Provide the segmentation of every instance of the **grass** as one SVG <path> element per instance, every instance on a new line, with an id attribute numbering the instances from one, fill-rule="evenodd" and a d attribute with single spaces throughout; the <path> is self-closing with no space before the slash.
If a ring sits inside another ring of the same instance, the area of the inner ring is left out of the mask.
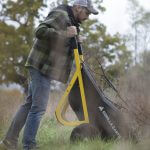
<path id="1" fill-rule="evenodd" d="M 112 141 L 108 142 L 104 142 L 99 139 L 93 140 L 94 141 L 87 140 L 83 142 L 72 143 L 71 144 L 69 139 L 72 129 L 72 127 L 65 127 L 59 124 L 58 123 L 55 119 L 45 119 L 42 123 L 41 127 L 37 136 L 38 136 L 37 140 L 41 148 L 41 150 L 51 150 L 49 149 L 56 150 L 108 150 L 112 147 L 113 143 Z"/>
<path id="2" fill-rule="evenodd" d="M 9 125 L 11 120 L 23 98 L 23 95 L 20 93 L 21 92 L 15 89 L 13 90 L 6 90 L 0 89 L 0 138 L 2 138 L 2 137 L 5 133 L 7 129 L 8 125 Z"/>
<path id="3" fill-rule="evenodd" d="M 87 140 L 83 142 L 71 143 L 70 142 L 69 138 L 73 127 L 66 127 L 59 124 L 56 120 L 54 116 L 53 115 L 52 110 L 50 111 L 49 107 L 52 109 L 49 105 L 48 109 L 46 114 L 41 123 L 37 137 L 37 142 L 40 147 L 40 150 L 111 150 L 115 143 L 114 141 L 105 142 L 100 140 L 101 139 L 96 139 L 92 141 Z M 0 138 L 1 140 L 4 136 L 9 126 L 10 122 L 20 103 L 23 98 L 21 94 L 17 91 L 15 90 L 13 91 L 0 91 L 0 104 L 1 102 L 0 108 L 0 112 L 1 116 L 0 121 Z M 21 150 L 22 145 L 21 143 L 22 137 L 22 133 L 20 134 L 19 145 L 19 150 Z M 55 105 L 57 104 L 52 103 L 51 104 L 51 105 Z M 49 116 L 53 116 L 51 119 Z"/>
<path id="4" fill-rule="evenodd" d="M 45 118 L 41 123 L 38 134 L 37 135 L 37 141 L 38 145 L 40 148 L 40 150 L 112 150 L 112 148 L 116 143 L 118 141 L 111 141 L 105 142 L 99 139 L 91 140 L 93 141 L 86 139 L 85 141 L 81 142 L 71 143 L 69 139 L 70 137 L 71 132 L 73 128 L 74 127 L 68 127 L 60 125 L 55 118 L 51 119 L 49 118 Z M 21 150 L 22 145 L 21 142 L 22 137 L 22 133 L 21 133 L 19 141 L 19 150 Z"/>
<path id="5" fill-rule="evenodd" d="M 58 100 L 60 96 L 59 93 L 52 93 L 50 99 L 54 101 L 51 101 L 46 114 L 41 123 L 37 137 L 37 142 L 40 147 L 40 150 L 150 150 L 150 141 L 149 139 L 145 139 L 140 142 L 141 143 L 134 144 L 130 141 L 103 141 L 100 139 L 96 139 L 91 141 L 87 139 L 85 141 L 81 142 L 74 143 L 70 143 L 69 137 L 73 128 L 71 127 L 66 127 L 59 124 L 56 120 L 54 116 L 54 111 L 57 104 L 56 98 Z M 0 138 L 1 140 L 4 136 L 7 130 L 11 120 L 18 107 L 23 99 L 22 95 L 19 91 L 15 90 L 10 91 L 6 90 L 0 90 Z M 19 141 L 19 150 L 21 150 L 22 145 L 21 143 L 22 137 L 22 133 L 21 133 Z"/>
<path id="6" fill-rule="evenodd" d="M 136 144 L 130 141 L 123 141 L 111 140 L 107 141 L 107 142 L 100 139 L 91 140 L 85 139 L 85 140 L 81 142 L 71 143 L 69 139 L 71 132 L 73 128 L 71 127 L 66 127 L 59 124 L 58 123 L 55 118 L 51 119 L 50 118 L 46 118 L 42 121 L 37 137 L 37 142 L 40 147 L 40 150 L 149 150 L 149 141 L 148 141 L 144 143 L 136 143 Z M 20 147 L 21 149 L 21 145 L 19 145 Z"/>

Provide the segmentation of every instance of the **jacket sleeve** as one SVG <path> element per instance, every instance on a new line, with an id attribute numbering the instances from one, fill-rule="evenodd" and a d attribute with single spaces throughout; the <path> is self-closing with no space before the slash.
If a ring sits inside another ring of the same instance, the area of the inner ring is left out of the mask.
<path id="1" fill-rule="evenodd" d="M 56 10 L 52 12 L 51 12 L 43 22 L 39 25 L 35 31 L 35 36 L 39 39 L 48 40 L 57 36 L 61 36 L 64 37 L 66 36 L 66 32 L 68 21 L 69 23 L 69 18 L 67 12 L 66 12 L 62 10 Z"/>

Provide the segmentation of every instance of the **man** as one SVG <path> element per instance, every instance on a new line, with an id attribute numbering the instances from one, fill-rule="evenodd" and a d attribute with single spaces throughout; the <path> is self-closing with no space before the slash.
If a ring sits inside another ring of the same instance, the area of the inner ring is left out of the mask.
<path id="1" fill-rule="evenodd" d="M 46 110 L 46 108 L 48 101 L 50 89 L 50 81 L 53 80 L 62 81 L 60 82 L 66 83 L 68 79 L 70 72 L 72 64 L 73 58 L 73 49 L 72 44 L 73 38 L 79 34 L 79 25 L 88 18 L 90 14 L 99 14 L 93 7 L 91 0 L 75 0 L 73 6 L 61 5 L 54 9 L 49 13 L 47 17 L 37 28 L 35 32 L 35 40 L 31 51 L 29 55 L 25 66 L 28 68 L 30 75 L 31 80 L 29 85 L 28 94 L 24 104 L 20 108 L 16 114 L 6 135 L 4 139 L 1 143 L 0 146 L 5 146 L 6 149 L 16 149 L 18 140 L 19 134 L 24 125 L 25 125 L 23 136 L 23 149 L 26 150 L 36 149 L 36 142 L 35 140 L 41 119 Z"/>

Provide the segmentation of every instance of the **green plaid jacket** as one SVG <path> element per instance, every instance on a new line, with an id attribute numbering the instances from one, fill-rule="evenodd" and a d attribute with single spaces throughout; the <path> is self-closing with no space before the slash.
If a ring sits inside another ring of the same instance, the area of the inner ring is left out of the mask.
<path id="1" fill-rule="evenodd" d="M 66 34 L 67 24 L 71 22 L 70 21 L 67 11 L 60 9 L 56 8 L 51 12 L 49 14 L 45 20 L 39 25 L 35 31 L 35 40 L 32 48 L 27 59 L 25 66 L 27 67 L 31 67 L 31 66 L 39 70 L 40 72 L 54 80 L 60 81 L 64 83 L 66 83 L 68 79 L 71 70 L 73 59 L 73 51 L 70 51 L 69 44 L 69 40 L 70 39 L 66 38 Z"/>

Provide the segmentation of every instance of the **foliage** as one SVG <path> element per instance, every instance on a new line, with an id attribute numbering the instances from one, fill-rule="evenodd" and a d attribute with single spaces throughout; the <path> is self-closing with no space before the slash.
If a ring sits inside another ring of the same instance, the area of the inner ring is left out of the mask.
<path id="1" fill-rule="evenodd" d="M 100 139 L 91 140 L 85 139 L 85 141 L 81 142 L 74 143 L 70 143 L 69 138 L 73 127 L 63 126 L 59 124 L 55 118 L 51 118 L 54 113 L 54 108 L 57 104 L 57 101 L 60 93 L 51 93 L 50 103 L 46 112 L 45 117 L 42 121 L 38 132 L 37 138 L 38 146 L 39 144 L 41 150 L 47 150 L 51 149 L 56 150 L 117 150 L 142 150 L 149 150 L 149 142 L 150 138 L 148 137 L 141 137 L 140 143 L 136 143 L 136 145 L 135 145 L 130 141 L 117 141 L 107 140 L 107 142 Z M 0 104 L 1 102 L 0 109 L 0 138 L 2 139 L 7 131 L 9 126 L 12 119 L 13 114 L 16 112 L 17 108 L 22 102 L 23 95 L 17 90 L 2 90 L 1 88 L 0 93 Z M 131 106 L 132 111 L 131 112 L 135 111 L 136 106 L 133 110 L 133 105 L 136 105 L 138 109 L 141 109 L 141 111 L 138 115 L 143 120 L 144 118 L 146 122 L 148 117 L 143 117 L 144 114 L 149 117 L 149 114 L 145 113 L 145 112 L 150 110 L 148 106 L 149 106 L 148 99 L 145 99 L 146 93 L 150 96 L 149 93 L 149 89 L 148 87 L 150 83 L 150 78 L 148 83 L 144 81 L 141 85 L 144 87 L 143 84 L 144 82 L 148 85 L 147 86 L 147 92 L 145 89 L 143 94 L 137 89 L 141 87 L 141 86 L 137 86 L 133 88 L 133 79 L 137 84 L 137 80 L 141 82 L 142 80 L 139 78 L 134 79 L 136 78 L 133 75 L 130 81 L 122 83 L 122 86 L 126 85 L 130 88 L 126 94 L 124 90 L 128 88 L 123 88 L 124 95 L 125 94 L 129 96 L 130 95 L 133 97 L 135 101 L 131 99 L 129 103 L 132 107 Z M 149 126 L 144 126 L 147 124 L 143 124 L 143 131 L 144 129 L 146 135 L 149 134 Z M 20 150 L 22 146 L 21 142 L 22 138 L 22 132 L 19 137 L 19 148 Z M 137 102 L 138 99 L 141 102 L 143 107 L 138 107 L 141 106 Z M 142 128 L 138 128 L 137 133 L 141 132 Z M 133 113 L 130 113 L 130 116 L 134 121 L 133 117 Z M 49 109 L 53 109 L 53 112 L 49 112 Z M 138 123 L 134 124 L 134 128 L 138 125 L 136 124 Z M 138 97 L 134 97 L 137 96 L 134 94 L 138 94 Z M 137 93 L 134 92 L 137 90 Z M 148 61 L 149 65 L 150 61 Z M 131 75 L 128 76 L 131 77 Z M 51 95 L 54 94 L 53 96 Z M 71 113 L 73 112 L 68 112 Z"/>
<path id="2" fill-rule="evenodd" d="M 51 147 L 51 149 L 57 150 L 61 149 L 62 150 L 92 150 L 103 149 L 103 150 L 107 149 L 107 150 L 111 149 L 111 148 L 115 142 L 111 141 L 106 142 L 99 140 L 101 139 L 96 139 L 92 141 L 91 141 L 87 139 L 84 142 L 70 143 L 69 138 L 70 135 L 73 127 L 61 126 L 55 122 L 55 119 L 54 119 L 46 121 L 44 120 L 42 124 L 41 129 L 39 132 L 39 136 L 38 139 L 40 144 L 41 142 L 41 149 L 48 150 L 49 150 L 49 147 Z"/>
<path id="3" fill-rule="evenodd" d="M 150 22 L 150 11 L 145 10 L 139 3 L 137 0 L 128 0 L 129 2 L 129 10 L 131 29 L 130 33 L 128 34 L 129 38 L 128 45 L 129 43 L 129 47 L 134 53 L 135 62 L 136 64 L 139 60 L 139 55 L 141 51 L 150 50 L 150 28 L 149 30 Z"/>
<path id="4" fill-rule="evenodd" d="M 91 69 L 95 72 L 95 77 L 99 82 L 102 76 L 102 70 L 100 69 L 100 65 L 102 65 L 106 71 L 106 73 L 110 78 L 111 79 L 118 77 L 123 74 L 129 67 L 132 60 L 131 59 L 131 52 L 127 49 L 126 44 L 126 38 L 117 33 L 115 35 L 111 35 L 107 33 L 106 26 L 105 26 L 100 22 L 96 19 L 93 19 L 88 21 L 82 26 L 83 28 L 82 34 L 85 36 L 85 42 L 83 43 L 83 47 L 85 54 L 85 61 L 89 64 Z"/>
<path id="5" fill-rule="evenodd" d="M 2 1 L 1 4 L 2 8 L 0 16 L 0 21 L 1 19 L 0 26 L 0 33 L 1 31 L 0 38 L 0 42 L 1 40 L 0 47 L 1 54 L 0 57 L 0 83 L 6 83 L 13 82 L 20 83 L 25 80 L 24 75 L 25 73 L 24 66 L 27 56 L 27 54 L 31 48 L 32 43 L 33 39 L 33 35 L 35 23 L 35 19 L 40 17 L 39 16 L 39 12 L 38 12 L 40 8 L 45 6 L 42 0 L 29 0 L 23 1 L 25 0 L 20 0 L 14 1 L 9 0 L 5 1 Z"/>
<path id="6" fill-rule="evenodd" d="M 150 111 L 150 105 L 149 101 L 150 99 L 150 95 L 149 90 L 150 80 L 149 75 L 150 77 L 150 71 L 149 67 L 150 63 L 150 51 L 145 51 L 140 54 L 139 62 L 138 62 L 128 70 L 126 74 L 120 78 L 119 83 L 120 92 L 122 96 L 126 102 L 126 105 L 123 101 L 119 100 L 119 103 L 126 108 L 127 108 L 126 113 L 127 111 L 126 115 L 128 116 L 128 122 L 134 130 L 138 139 L 144 139 L 144 137 L 150 137 L 149 127 L 150 121 L 149 117 Z"/>
<path id="7" fill-rule="evenodd" d="M 0 58 L 0 83 L 8 83 L 15 82 L 21 84 L 22 81 L 26 80 L 25 76 L 26 72 L 24 66 L 28 53 L 32 46 L 33 40 L 33 36 L 35 25 L 37 21 L 42 19 L 42 12 L 44 12 L 47 5 L 45 3 L 49 1 L 39 0 L 15 0 L 17 1 L 8 0 L 6 1 L 2 1 L 0 4 L 2 7 L 0 15 L 0 33 L 1 31 L 0 38 L 1 42 L 0 45 L 0 49 L 1 53 Z M 105 67 L 112 70 L 108 73 L 115 77 L 124 71 L 126 67 L 130 65 L 130 53 L 127 49 L 125 44 L 124 37 L 118 34 L 112 35 L 108 34 L 107 31 L 106 26 L 101 23 L 98 19 L 94 19 L 90 18 L 87 22 L 85 22 L 82 28 L 81 34 L 85 36 L 85 41 L 83 44 L 84 49 L 90 58 L 88 61 L 92 69 L 96 70 L 99 68 L 99 64 L 95 65 L 96 59 L 93 57 L 96 56 L 98 60 L 102 62 Z M 62 3 L 71 3 L 73 0 L 57 0 L 55 5 L 51 2 L 50 8 Z M 105 9 L 98 0 L 94 0 L 95 3 L 99 12 L 104 12 Z"/>

